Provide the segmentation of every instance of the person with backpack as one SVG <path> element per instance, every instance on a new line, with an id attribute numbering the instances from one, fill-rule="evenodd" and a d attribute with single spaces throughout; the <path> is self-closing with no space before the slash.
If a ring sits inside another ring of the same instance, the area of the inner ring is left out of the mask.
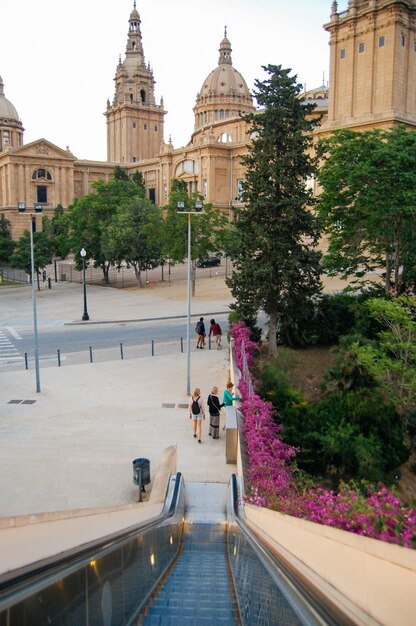
<path id="1" fill-rule="evenodd" d="M 222 331 L 220 325 L 214 321 L 216 320 L 211 318 L 210 323 L 209 337 L 213 334 L 217 350 L 221 350 L 222 349 L 221 342 Z"/>
<path id="2" fill-rule="evenodd" d="M 193 420 L 193 437 L 196 439 L 198 435 L 198 443 L 202 443 L 202 420 L 205 420 L 205 410 L 204 403 L 201 397 L 201 392 L 199 388 L 195 388 L 190 400 L 189 407 L 189 418 Z"/>
<path id="3" fill-rule="evenodd" d="M 218 439 L 219 437 L 220 409 L 224 406 L 223 402 L 221 405 L 218 395 L 218 387 L 214 386 L 211 391 L 211 393 L 208 397 L 207 402 L 208 407 L 210 416 L 210 421 L 209 436 L 212 436 L 213 439 Z"/>
<path id="4" fill-rule="evenodd" d="M 203 349 L 205 345 L 205 338 L 206 334 L 205 329 L 204 318 L 200 316 L 200 320 L 197 323 L 195 329 L 195 330 L 198 335 L 197 345 L 197 349 Z"/>

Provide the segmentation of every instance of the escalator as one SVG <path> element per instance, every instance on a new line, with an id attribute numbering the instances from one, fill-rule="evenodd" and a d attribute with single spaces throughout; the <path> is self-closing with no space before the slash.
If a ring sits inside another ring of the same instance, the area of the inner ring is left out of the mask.
<path id="1" fill-rule="evenodd" d="M 0 626 L 66 626 L 165 625 L 187 626 L 279 625 L 289 626 L 344 623 L 333 618 L 324 605 L 310 594 L 292 573 L 286 571 L 247 528 L 238 506 L 238 481 L 234 475 L 228 491 L 226 511 L 213 517 L 186 505 L 184 480 L 178 473 L 170 482 L 161 514 L 153 519 L 18 571 L 11 572 L 0 579 Z"/>

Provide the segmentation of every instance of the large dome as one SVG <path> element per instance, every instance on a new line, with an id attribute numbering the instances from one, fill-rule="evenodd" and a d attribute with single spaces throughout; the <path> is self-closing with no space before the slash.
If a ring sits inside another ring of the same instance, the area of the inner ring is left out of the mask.
<path id="1" fill-rule="evenodd" d="M 4 92 L 4 84 L 2 79 L 0 76 L 0 119 L 4 119 L 10 121 L 19 121 L 19 117 L 16 109 L 12 103 L 5 97 Z"/>
<path id="2" fill-rule="evenodd" d="M 252 101 L 251 96 L 245 80 L 241 74 L 232 65 L 231 54 L 232 50 L 230 42 L 226 35 L 221 42 L 219 51 L 220 55 L 218 65 L 208 76 L 204 82 L 198 95 L 197 99 L 208 97 L 222 97 L 226 96 L 237 97 L 249 100 L 250 104 Z"/>

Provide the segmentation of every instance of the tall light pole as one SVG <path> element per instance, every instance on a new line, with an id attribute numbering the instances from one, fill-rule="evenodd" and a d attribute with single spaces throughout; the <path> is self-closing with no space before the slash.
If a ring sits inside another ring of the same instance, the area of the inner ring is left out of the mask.
<path id="1" fill-rule="evenodd" d="M 188 249 L 187 254 L 188 258 L 187 275 L 187 372 L 186 376 L 187 380 L 186 385 L 186 391 L 187 395 L 191 395 L 190 386 L 190 337 L 191 303 L 191 215 L 196 214 L 201 214 L 203 206 L 201 201 L 195 202 L 195 210 L 185 210 L 185 201 L 177 201 L 178 213 L 188 215 Z"/>
<path id="2" fill-rule="evenodd" d="M 31 286 L 32 298 L 33 320 L 34 327 L 35 361 L 36 385 L 36 392 L 40 393 L 41 389 L 40 384 L 39 351 L 36 302 L 35 279 L 34 252 L 33 236 L 35 221 L 34 213 L 30 213 L 30 248 L 31 270 Z M 21 213 L 25 212 L 26 206 L 24 202 L 18 202 L 18 211 Z M 35 212 L 36 214 L 42 212 L 42 204 L 34 204 Z"/>
<path id="3" fill-rule="evenodd" d="M 86 251 L 83 247 L 80 251 L 80 255 L 82 259 L 83 275 L 83 285 L 84 305 L 84 309 L 82 317 L 83 322 L 84 321 L 88 321 L 89 317 L 87 309 L 86 283 L 85 268 L 85 263 Z"/>

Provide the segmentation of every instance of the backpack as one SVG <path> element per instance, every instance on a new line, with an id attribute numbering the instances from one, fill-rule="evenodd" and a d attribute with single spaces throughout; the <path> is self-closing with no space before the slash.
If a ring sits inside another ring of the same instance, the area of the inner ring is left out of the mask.
<path id="1" fill-rule="evenodd" d="M 192 401 L 192 405 L 191 407 L 192 413 L 193 415 L 197 415 L 199 414 L 201 410 L 198 401 L 200 397 L 196 398 L 198 399 Z"/>
<path id="2" fill-rule="evenodd" d="M 202 333 L 200 333 L 201 329 L 201 323 L 199 320 L 196 325 L 195 330 L 198 335 Z"/>

